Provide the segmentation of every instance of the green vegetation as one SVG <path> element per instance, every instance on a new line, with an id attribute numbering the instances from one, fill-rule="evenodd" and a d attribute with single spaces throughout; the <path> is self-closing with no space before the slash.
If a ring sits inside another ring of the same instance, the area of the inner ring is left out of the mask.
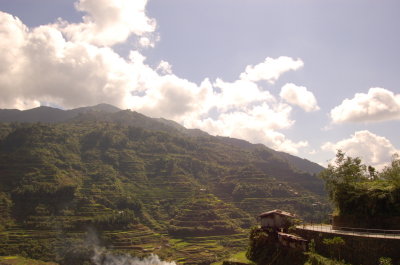
<path id="1" fill-rule="evenodd" d="M 391 165 L 385 168 L 381 172 L 377 172 L 373 167 L 364 165 L 360 158 L 354 158 L 346 156 L 342 151 L 338 151 L 335 163 L 328 166 L 328 168 L 321 172 L 320 176 L 326 181 L 326 187 L 330 198 L 335 205 L 339 215 L 350 215 L 374 217 L 381 216 L 391 217 L 396 216 L 400 216 L 400 160 L 398 156 L 394 156 Z"/>
<path id="2" fill-rule="evenodd" d="M 139 257 L 155 253 L 166 259 L 173 259 L 183 263 L 192 263 L 196 260 L 207 263 L 222 259 L 231 253 L 245 250 L 246 232 L 256 221 L 255 217 L 261 212 L 271 209 L 278 208 L 294 212 L 305 218 L 312 215 L 324 215 L 330 210 L 323 196 L 323 183 L 312 174 L 296 170 L 278 153 L 263 146 L 228 138 L 214 137 L 198 131 L 191 131 L 165 120 L 151 119 L 137 113 L 126 111 L 107 113 L 95 112 L 80 115 L 67 122 L 50 124 L 36 123 L 30 124 L 0 123 L 0 255 L 16 255 L 65 264 L 82 264 L 93 255 L 93 245 L 100 245 L 117 252 L 129 253 Z M 91 240 L 88 231 L 93 231 L 99 236 L 97 241 Z M 307 162 L 301 161 L 302 168 L 307 168 Z M 321 205 L 317 209 L 313 204 Z"/>
<path id="3" fill-rule="evenodd" d="M 345 245 L 345 241 L 340 237 L 334 236 L 336 237 L 330 238 L 324 238 L 323 240 L 323 244 L 327 245 L 330 250 L 331 254 L 330 255 L 331 258 L 337 257 L 338 260 L 341 260 L 341 251 L 340 253 L 341 247 Z"/>
<path id="4" fill-rule="evenodd" d="M 0 257 L 0 264 L 5 265 L 28 265 L 26 264 L 33 265 L 57 265 L 56 263 L 50 262 L 46 262 L 30 259 L 25 258 L 17 256 L 7 256 L 3 257 Z"/>
<path id="5" fill-rule="evenodd" d="M 240 252 L 232 254 L 228 257 L 223 260 L 225 261 L 221 261 L 210 264 L 213 265 L 220 265 L 228 263 L 233 263 L 250 264 L 248 265 L 254 264 L 253 262 L 249 260 L 246 256 L 246 251 L 240 251 Z"/>
<path id="6" fill-rule="evenodd" d="M 385 257 L 381 257 L 379 260 L 379 265 L 392 265 L 392 259 L 390 258 Z"/>
<path id="7" fill-rule="evenodd" d="M 344 262 L 330 259 L 320 255 L 318 253 L 312 252 L 307 252 L 306 255 L 308 256 L 307 261 L 303 264 L 306 265 L 347 265 Z"/>
<path id="8" fill-rule="evenodd" d="M 380 172 L 376 171 L 373 167 L 364 165 L 360 158 L 353 158 L 345 155 L 342 151 L 338 151 L 335 162 L 319 174 L 325 181 L 329 197 L 336 207 L 336 217 L 344 217 L 334 219 L 334 225 L 344 225 L 348 227 L 374 228 L 377 224 L 380 228 L 390 227 L 394 224 L 397 228 L 400 215 L 400 159 L 396 154 L 393 158 L 392 163 Z M 282 237 L 278 239 L 278 234 L 272 231 L 267 231 L 260 228 L 253 228 L 250 233 L 250 241 L 246 255 L 248 259 L 257 264 L 293 264 L 316 265 L 345 265 L 343 258 L 356 264 L 392 264 L 393 257 L 397 263 L 397 246 L 393 246 L 395 242 L 388 243 L 383 240 L 357 236 L 345 235 L 344 238 L 330 234 L 311 231 L 304 232 L 306 239 L 308 233 L 314 234 L 308 246 L 309 252 L 303 253 L 300 249 L 285 247 L 286 243 L 282 244 Z M 271 192 L 275 187 L 268 189 L 252 189 L 254 194 L 262 192 Z M 248 195 L 238 188 L 234 193 Z M 379 255 L 387 255 L 391 258 L 383 257 L 379 258 Z M 376 252 L 366 253 L 371 250 Z M 322 256 L 321 253 L 327 257 Z"/>
<path id="9" fill-rule="evenodd" d="M 323 238 L 323 244 L 330 254 L 330 258 L 325 257 L 315 251 L 315 241 L 311 240 L 308 247 L 308 252 L 304 252 L 301 250 L 283 246 L 279 243 L 277 238 L 274 237 L 274 233 L 270 233 L 258 228 L 253 228 L 251 231 L 248 249 L 246 254 L 247 258 L 256 264 L 272 264 L 276 265 L 285 264 L 312 265 L 343 265 L 347 264 L 340 260 L 340 249 L 344 246 L 345 242 L 342 238 L 338 237 L 328 238 Z"/>
<path id="10" fill-rule="evenodd" d="M 306 257 L 302 250 L 285 247 L 279 244 L 273 233 L 268 233 L 262 229 L 258 228 L 253 228 L 250 232 L 249 240 L 250 242 L 247 250 L 246 257 L 250 260 L 257 264 L 271 264 L 282 265 L 287 264 L 300 265 L 305 263 Z"/>

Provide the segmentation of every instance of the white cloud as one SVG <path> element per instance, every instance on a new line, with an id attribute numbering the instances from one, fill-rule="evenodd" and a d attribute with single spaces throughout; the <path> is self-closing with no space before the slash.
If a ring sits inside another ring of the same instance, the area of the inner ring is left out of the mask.
<path id="1" fill-rule="evenodd" d="M 308 154 L 313 155 L 317 154 L 317 151 L 314 149 L 310 151 L 309 150 Z"/>
<path id="2" fill-rule="evenodd" d="M 145 96 L 133 96 L 132 98 L 128 98 L 128 105 L 133 107 L 135 110 L 154 117 L 162 117 L 176 120 L 182 122 L 187 116 L 191 116 L 195 113 L 204 113 L 208 110 L 205 103 L 212 94 L 212 88 L 210 85 L 209 81 L 206 80 L 199 86 L 187 80 L 178 78 L 177 76 L 173 75 L 158 76 L 154 71 L 152 74 L 153 78 L 143 80 L 142 86 L 143 86 L 145 92 Z"/>
<path id="3" fill-rule="evenodd" d="M 5 67 L 0 67 L 0 106 L 7 108 L 19 108 L 24 109 L 38 106 L 42 102 L 48 102 L 68 108 L 107 102 L 123 108 L 132 108 L 150 115 L 177 119 L 181 122 L 183 116 L 191 112 L 203 113 L 208 111 L 208 98 L 212 93 L 211 83 L 207 80 L 200 86 L 172 74 L 171 65 L 164 61 L 159 66 L 160 74 L 145 63 L 145 57 L 137 51 L 132 51 L 128 59 L 122 58 L 110 48 L 102 48 L 83 42 L 75 42 L 66 40 L 58 29 L 51 25 L 38 27 L 30 30 L 18 19 L 6 13 L 0 13 L 0 36 L 3 40 L 0 44 L 0 65 Z"/>
<path id="4" fill-rule="evenodd" d="M 280 97 L 287 101 L 288 103 L 299 106 L 307 112 L 315 111 L 319 110 L 319 106 L 317 105 L 317 101 L 315 97 L 312 92 L 308 91 L 306 87 L 300 86 L 298 86 L 292 83 L 288 83 L 283 86 L 280 93 Z"/>
<path id="5" fill-rule="evenodd" d="M 111 22 L 106 20 L 99 25 L 87 27 L 80 24 L 69 24 L 65 21 L 62 30 L 59 24 L 47 25 L 29 29 L 17 18 L 5 13 L 0 12 L 0 98 L 0 107 L 25 109 L 39 106 L 41 102 L 48 102 L 66 108 L 71 108 L 97 104 L 103 102 L 109 103 L 125 109 L 130 108 L 149 116 L 172 119 L 189 127 L 200 128 L 212 134 L 243 138 L 256 143 L 263 143 L 273 148 L 297 154 L 299 148 L 307 146 L 305 141 L 293 142 L 278 130 L 290 128 L 295 122 L 290 117 L 292 109 L 288 104 L 279 103 L 276 98 L 249 79 L 245 78 L 232 82 L 226 82 L 220 79 L 212 82 L 207 78 L 199 85 L 173 74 L 172 67 L 168 62 L 163 61 L 154 69 L 145 63 L 146 59 L 139 51 L 131 51 L 129 58 L 123 58 L 111 48 L 97 45 L 109 45 L 115 42 L 108 42 L 108 35 L 95 34 L 96 29 L 108 31 Z M 104 15 L 102 10 L 94 10 L 94 1 L 80 1 L 78 5 L 90 11 L 93 18 L 85 18 L 84 24 L 94 23 Z M 276 80 L 285 70 L 280 67 L 269 80 Z M 77 35 L 65 35 L 66 30 L 71 30 L 75 27 Z M 275 61 L 269 58 L 266 62 Z M 114 1 L 109 3 L 124 3 Z M 132 32 L 138 35 L 142 32 Z M 116 40 L 123 41 L 122 37 Z"/>
<path id="6" fill-rule="evenodd" d="M 248 65 L 245 70 L 240 76 L 241 79 L 244 80 L 256 82 L 263 80 L 273 83 L 284 73 L 291 70 L 297 70 L 305 65 L 301 59 L 294 60 L 293 58 L 282 56 L 276 59 L 268 57 L 261 63 L 254 66 Z"/>
<path id="7" fill-rule="evenodd" d="M 400 119 L 400 94 L 397 95 L 390 91 L 383 88 L 370 88 L 367 94 L 363 93 L 356 93 L 353 99 L 346 99 L 338 106 L 331 110 L 331 118 L 334 123 L 353 122 L 375 122 Z"/>
<path id="8" fill-rule="evenodd" d="M 108 102 L 122 107 L 124 98 L 130 89 L 136 87 L 135 64 L 126 61 L 110 49 L 106 48 L 100 48 L 84 43 L 77 43 L 66 41 L 58 30 L 50 26 L 43 26 L 29 30 L 17 19 L 5 13 L 0 13 L 0 33 L 2 40 L 0 48 L 0 61 L 6 63 L 7 67 L 0 68 L 0 104 L 4 107 L 30 107 L 37 106 L 39 102 L 51 102 L 66 107 L 71 107 Z"/>
<path id="9" fill-rule="evenodd" d="M 232 83 L 228 82 L 224 82 L 222 79 L 217 79 L 213 86 L 220 89 L 222 91 L 216 95 L 216 102 L 215 104 L 218 109 L 226 111 L 230 108 L 237 108 L 244 107 L 251 103 L 270 101 L 275 100 L 273 96 L 267 91 L 263 91 L 258 87 L 256 83 L 245 80 L 238 80 Z"/>
<path id="10" fill-rule="evenodd" d="M 166 61 L 162 60 L 157 67 L 157 70 L 164 74 L 172 74 L 172 65 Z"/>
<path id="11" fill-rule="evenodd" d="M 360 157 L 365 164 L 371 165 L 379 169 L 381 169 L 390 162 L 393 154 L 398 153 L 400 150 L 393 146 L 393 144 L 386 138 L 372 133 L 366 130 L 355 132 L 350 138 L 342 140 L 336 143 L 326 142 L 322 147 L 323 150 L 335 152 L 339 149 L 343 151 L 348 155 L 354 157 Z"/>
<path id="12" fill-rule="evenodd" d="M 155 46 L 155 42 L 150 39 L 151 38 L 146 37 L 142 37 L 139 39 L 139 43 L 141 47 L 146 48 L 154 48 Z"/>
<path id="13" fill-rule="evenodd" d="M 148 0 L 80 0 L 75 5 L 76 9 L 86 13 L 82 23 L 71 24 L 66 22 L 59 23 L 58 27 L 66 34 L 68 39 L 77 42 L 83 42 L 103 46 L 109 46 L 126 41 L 131 34 L 135 34 L 141 36 L 147 33 L 153 32 L 157 26 L 155 20 L 149 19 L 144 11 Z M 148 38 L 141 40 L 141 43 L 146 42 L 147 47 L 151 45 L 150 39 Z"/>
<path id="14" fill-rule="evenodd" d="M 189 127 L 202 129 L 214 135 L 219 135 L 228 136 L 245 139 L 255 143 L 262 143 L 272 148 L 294 154 L 298 153 L 298 149 L 308 146 L 307 141 L 294 142 L 286 138 L 285 135 L 276 130 L 292 127 L 294 121 L 290 119 L 291 107 L 285 104 L 273 104 L 272 108 L 267 102 L 262 104 L 247 108 L 249 109 L 222 113 L 215 119 L 209 117 L 204 119 L 190 120 L 186 121 L 185 125 Z"/>
<path id="15" fill-rule="evenodd" d="M 254 143 L 262 143 L 275 149 L 296 154 L 300 149 L 309 145 L 306 141 L 293 142 L 278 130 L 290 128 L 294 123 L 290 116 L 292 109 L 289 105 L 277 102 L 276 98 L 268 91 L 263 90 L 256 82 L 263 80 L 273 83 L 284 73 L 290 70 L 297 70 L 303 66 L 303 62 L 299 59 L 295 60 L 289 57 L 282 56 L 276 59 L 270 58 L 266 58 L 264 62 L 254 66 L 247 66 L 245 72 L 241 73 L 239 79 L 233 82 L 226 82 L 219 78 L 212 84 L 215 89 L 213 95 L 208 98 L 210 104 L 207 109 L 214 109 L 218 111 L 217 117 L 212 118 L 204 115 L 200 115 L 195 119 L 184 119 L 184 125 L 193 128 L 200 128 L 212 134 L 228 136 L 239 138 L 246 139 Z"/>

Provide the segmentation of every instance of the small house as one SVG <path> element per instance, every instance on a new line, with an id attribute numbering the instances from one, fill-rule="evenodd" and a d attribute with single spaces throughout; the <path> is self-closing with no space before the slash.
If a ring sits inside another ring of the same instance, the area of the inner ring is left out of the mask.
<path id="1" fill-rule="evenodd" d="M 285 211 L 279 210 L 276 209 L 271 211 L 265 212 L 259 215 L 259 216 L 261 220 L 261 228 L 271 228 L 275 230 L 286 230 L 291 224 L 291 220 L 295 218 L 296 217 L 295 215 Z"/>

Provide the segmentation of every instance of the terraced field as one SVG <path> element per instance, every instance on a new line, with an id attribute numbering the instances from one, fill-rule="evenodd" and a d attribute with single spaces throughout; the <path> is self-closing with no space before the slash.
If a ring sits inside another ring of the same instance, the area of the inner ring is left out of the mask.
<path id="1" fill-rule="evenodd" d="M 170 240 L 173 245 L 173 249 L 176 254 L 176 260 L 178 263 L 189 264 L 208 264 L 228 257 L 231 252 L 245 249 L 247 245 L 247 233 L 239 233 L 241 234 L 236 234 L 221 236 L 193 237 L 189 237 L 181 239 L 174 239 Z"/>
<path id="2" fill-rule="evenodd" d="M 87 244 L 96 244 L 96 248 L 102 246 L 104 253 L 109 252 L 129 254 L 138 257 L 144 257 L 154 253 L 166 260 L 172 260 L 182 264 L 208 264 L 227 257 L 234 250 L 238 251 L 246 249 L 247 243 L 247 232 L 237 234 L 218 236 L 186 237 L 174 238 L 167 235 L 158 234 L 143 225 L 135 225 L 128 230 L 118 231 L 103 231 L 100 235 L 100 239 L 95 238 L 96 236 L 85 233 L 61 233 L 56 231 L 20 230 L 16 228 L 9 231 L 0 233 L 0 248 L 10 252 L 13 248 L 15 254 L 24 254 L 24 249 L 30 248 L 33 242 L 38 248 L 42 248 L 47 245 L 49 253 L 58 252 L 62 252 L 68 244 L 75 244 L 76 248 L 71 254 L 82 255 L 82 253 L 75 250 L 80 247 L 87 247 Z M 49 255 L 44 259 L 57 260 L 57 256 Z M 65 259 L 59 261 L 65 264 Z"/>
<path id="3" fill-rule="evenodd" d="M 120 122 L 106 122 L 102 119 L 54 124 L 0 124 L 0 255 L 19 255 L 46 261 L 55 261 L 63 265 L 79 265 L 89 261 L 94 254 L 95 247 L 115 253 L 125 253 L 140 257 L 155 253 L 165 259 L 187 264 L 208 264 L 246 248 L 248 228 L 257 223 L 257 217 L 259 213 L 276 208 L 292 211 L 307 219 L 306 213 L 324 212 L 323 200 L 320 207 L 322 183 L 311 174 L 296 171 L 277 153 L 263 146 L 205 135 L 192 137 L 184 128 L 178 131 L 173 127 L 163 131 L 149 130 Z M 129 112 L 124 112 L 118 118 L 129 116 Z M 143 124 L 155 126 L 155 120 Z M 158 128 L 166 128 L 167 122 Z M 142 120 L 147 118 L 139 115 Z"/>
<path id="4" fill-rule="evenodd" d="M 33 265 L 57 265 L 56 263 L 50 262 L 45 262 L 37 260 L 29 259 L 17 256 L 6 256 L 4 257 L 0 257 L 0 265 L 28 265 L 26 264 Z"/>

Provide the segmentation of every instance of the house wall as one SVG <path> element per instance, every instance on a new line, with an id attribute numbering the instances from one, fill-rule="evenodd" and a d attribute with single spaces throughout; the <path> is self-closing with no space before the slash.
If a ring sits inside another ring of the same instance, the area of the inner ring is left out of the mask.
<path id="1" fill-rule="evenodd" d="M 261 226 L 264 227 L 274 227 L 274 218 L 273 220 L 272 216 L 268 216 L 270 217 L 265 217 L 261 218 Z"/>
<path id="2" fill-rule="evenodd" d="M 275 214 L 274 214 L 267 217 L 262 217 L 261 220 L 261 226 L 264 227 L 280 228 L 283 227 L 286 222 L 285 223 L 285 218 L 279 215 Z"/>
<path id="3" fill-rule="evenodd" d="M 308 245 L 306 241 L 298 240 L 297 240 L 293 238 L 287 237 L 279 233 L 278 234 L 278 238 L 279 242 L 281 245 L 295 249 L 298 249 L 303 251 L 307 251 L 307 247 Z"/>

